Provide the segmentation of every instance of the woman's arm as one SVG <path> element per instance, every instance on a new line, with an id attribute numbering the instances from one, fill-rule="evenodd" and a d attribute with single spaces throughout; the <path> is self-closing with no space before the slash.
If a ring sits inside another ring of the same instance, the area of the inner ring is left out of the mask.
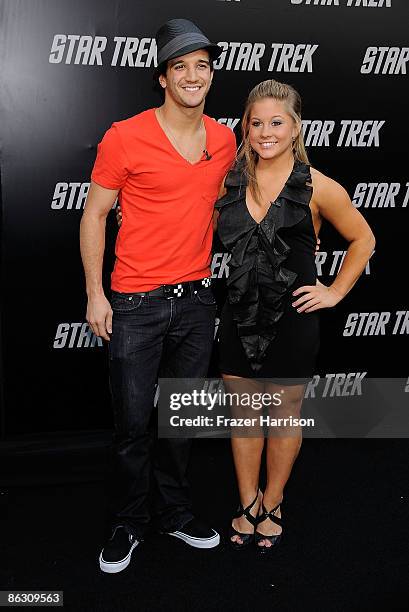
<path id="1" fill-rule="evenodd" d="M 337 182 L 317 171 L 312 171 L 313 192 L 312 203 L 321 217 L 329 221 L 342 236 L 350 243 L 341 267 L 332 284 L 328 287 L 317 281 L 317 285 L 300 287 L 292 295 L 297 296 L 304 294 L 292 304 L 300 312 L 310 312 L 322 308 L 334 306 L 349 292 L 356 282 L 364 269 L 373 251 L 375 244 L 375 239 L 370 227 L 362 215 L 353 205 L 346 190 Z"/>

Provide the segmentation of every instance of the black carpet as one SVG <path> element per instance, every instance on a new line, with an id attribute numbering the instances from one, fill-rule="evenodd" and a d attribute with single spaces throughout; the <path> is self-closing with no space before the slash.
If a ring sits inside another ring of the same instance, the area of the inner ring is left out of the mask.
<path id="1" fill-rule="evenodd" d="M 254 549 L 237 552 L 230 550 L 225 541 L 214 550 L 196 550 L 171 537 L 152 534 L 135 550 L 130 567 L 118 575 L 107 575 L 100 572 L 97 562 L 104 532 L 105 485 L 101 477 L 105 469 L 105 458 L 101 460 L 99 476 L 88 482 L 8 487 L 1 490 L 2 543 L 0 581 L 2 590 L 25 590 L 56 589 L 64 591 L 64 609 L 81 612 L 176 611 L 250 610 L 305 611 L 340 611 L 409 610 L 408 566 L 409 526 L 408 485 L 409 481 L 408 440 L 305 440 L 286 491 L 283 505 L 284 537 L 271 559 L 260 558 Z M 228 440 L 198 440 L 194 444 L 190 475 L 196 513 L 223 533 L 237 501 Z M 68 468 L 81 474 L 81 467 L 74 462 Z M 41 470 L 48 471 L 43 462 Z"/>

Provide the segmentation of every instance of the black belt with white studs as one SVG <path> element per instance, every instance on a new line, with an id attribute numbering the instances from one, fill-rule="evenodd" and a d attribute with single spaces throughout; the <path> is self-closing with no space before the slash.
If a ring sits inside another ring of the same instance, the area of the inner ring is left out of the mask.
<path id="1" fill-rule="evenodd" d="M 148 296 L 159 297 L 163 297 L 168 299 L 186 297 L 200 290 L 211 286 L 211 277 L 207 277 L 202 279 L 174 284 L 165 284 L 153 290 L 142 292 L 135 292 L 134 295 Z"/>

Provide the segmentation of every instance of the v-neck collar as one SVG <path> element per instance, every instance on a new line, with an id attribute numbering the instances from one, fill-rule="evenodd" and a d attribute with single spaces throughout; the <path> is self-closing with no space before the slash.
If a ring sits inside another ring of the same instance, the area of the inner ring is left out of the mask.
<path id="1" fill-rule="evenodd" d="M 191 162 L 184 157 L 176 148 L 172 142 L 167 135 L 165 131 L 162 127 L 158 119 L 156 111 L 159 109 L 154 107 L 152 110 L 156 124 L 161 134 L 163 139 L 171 149 L 174 154 L 189 167 L 193 168 L 199 165 L 204 158 L 204 151 L 207 151 L 209 147 L 209 137 L 207 125 L 207 118 L 203 113 L 203 123 L 205 130 L 206 137 L 205 144 L 205 148 L 203 152 L 201 157 L 195 162 Z"/>
<path id="2" fill-rule="evenodd" d="M 249 216 L 253 222 L 260 226 L 270 213 L 272 206 L 277 205 L 277 202 L 280 198 L 286 189 L 288 183 L 292 177 L 296 168 L 296 160 L 294 160 L 293 167 L 284 184 L 281 190 L 275 200 L 270 201 L 270 204 L 266 212 L 261 221 L 257 222 L 252 215 L 248 206 L 247 199 L 247 192 L 248 186 L 246 186 L 244 202 L 245 208 Z"/>

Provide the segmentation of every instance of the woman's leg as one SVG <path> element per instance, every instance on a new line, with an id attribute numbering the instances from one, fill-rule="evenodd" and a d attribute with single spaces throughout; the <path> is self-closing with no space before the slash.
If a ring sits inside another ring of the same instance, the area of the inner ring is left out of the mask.
<path id="1" fill-rule="evenodd" d="M 270 511 L 280 503 L 283 497 L 283 491 L 291 472 L 292 468 L 300 449 L 302 440 L 302 428 L 288 425 L 283 425 L 276 427 L 270 427 L 267 445 L 267 482 L 263 497 L 263 503 L 267 511 Z M 269 414 L 273 419 L 293 417 L 299 418 L 305 386 L 299 385 L 286 387 L 265 383 L 265 392 L 271 395 L 281 393 L 281 406 L 273 407 Z M 267 519 L 257 525 L 257 532 L 266 535 L 279 535 L 282 530 L 280 526 Z M 259 545 L 268 547 L 272 545 L 269 539 L 259 541 Z M 281 513 L 279 508 L 274 515 L 281 519 Z"/>
<path id="2" fill-rule="evenodd" d="M 258 490 L 259 476 L 261 460 L 264 444 L 263 431 L 259 428 L 249 428 L 246 437 L 239 437 L 244 435 L 243 432 L 232 430 L 231 442 L 240 499 L 243 508 L 247 507 L 256 497 Z M 239 398 L 239 403 L 235 405 L 231 403 L 231 417 L 236 418 L 246 418 L 257 416 L 248 404 L 244 406 L 240 404 L 240 399 L 245 394 L 262 393 L 263 385 L 254 380 L 223 374 L 224 387 L 227 393 L 237 394 Z M 244 516 L 243 516 L 233 519 L 232 525 L 234 529 L 242 533 L 253 533 L 254 528 Z M 250 512 L 253 516 L 257 516 L 262 497 L 259 493 L 259 498 Z M 242 545 L 240 536 L 234 535 L 232 541 Z M 257 438 L 257 431 L 261 433 Z"/>

